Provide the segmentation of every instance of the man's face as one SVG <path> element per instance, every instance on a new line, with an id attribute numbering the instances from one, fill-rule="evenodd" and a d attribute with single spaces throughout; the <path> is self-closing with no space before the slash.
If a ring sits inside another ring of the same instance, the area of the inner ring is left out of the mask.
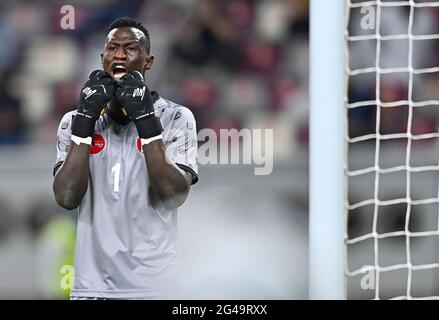
<path id="1" fill-rule="evenodd" d="M 111 30 L 109 33 L 106 40 L 104 53 L 101 55 L 101 59 L 103 70 L 111 75 L 115 80 L 119 79 L 129 71 L 138 71 L 143 75 L 145 70 L 149 70 L 152 65 L 154 57 L 149 55 L 146 50 L 145 45 L 147 41 L 143 32 L 138 29 L 129 27 L 122 27 Z"/>

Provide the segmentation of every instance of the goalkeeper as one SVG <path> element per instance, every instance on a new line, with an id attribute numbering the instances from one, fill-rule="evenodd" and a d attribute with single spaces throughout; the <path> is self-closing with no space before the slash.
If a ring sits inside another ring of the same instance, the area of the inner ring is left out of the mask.
<path id="1" fill-rule="evenodd" d="M 74 283 L 71 293 L 71 299 L 136 299 L 171 298 L 175 292 L 179 267 L 177 256 L 177 208 L 183 204 L 191 186 L 198 180 L 196 159 L 197 151 L 196 125 L 192 112 L 188 109 L 164 98 L 154 91 L 150 91 L 144 80 L 144 73 L 152 67 L 154 58 L 150 53 L 150 41 L 148 32 L 143 25 L 129 18 L 120 18 L 110 25 L 101 59 L 102 69 L 91 72 L 81 91 L 77 109 L 64 115 L 58 129 L 57 157 L 54 169 L 53 189 L 56 201 L 61 206 L 70 210 L 79 208 L 74 261 Z"/>

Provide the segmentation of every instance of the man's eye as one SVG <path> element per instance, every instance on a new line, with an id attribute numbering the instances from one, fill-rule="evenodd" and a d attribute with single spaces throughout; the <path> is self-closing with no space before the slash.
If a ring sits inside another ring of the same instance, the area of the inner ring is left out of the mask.
<path id="1" fill-rule="evenodd" d="M 127 47 L 128 51 L 133 51 L 131 52 L 137 51 L 137 47 L 128 47 L 128 49 Z"/>
<path id="2" fill-rule="evenodd" d="M 111 51 L 113 51 L 117 49 L 116 46 L 108 46 L 108 48 L 107 49 Z"/>

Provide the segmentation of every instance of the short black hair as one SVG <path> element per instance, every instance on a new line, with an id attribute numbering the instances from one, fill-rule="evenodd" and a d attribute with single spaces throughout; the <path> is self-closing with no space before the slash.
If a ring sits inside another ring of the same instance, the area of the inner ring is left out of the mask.
<path id="1" fill-rule="evenodd" d="M 141 23 L 131 18 L 127 17 L 122 17 L 117 19 L 110 24 L 108 28 L 108 32 L 116 28 L 125 27 L 131 27 L 136 28 L 140 30 L 144 33 L 146 40 L 146 51 L 149 55 L 150 51 L 150 36 L 148 31 L 145 26 Z"/>

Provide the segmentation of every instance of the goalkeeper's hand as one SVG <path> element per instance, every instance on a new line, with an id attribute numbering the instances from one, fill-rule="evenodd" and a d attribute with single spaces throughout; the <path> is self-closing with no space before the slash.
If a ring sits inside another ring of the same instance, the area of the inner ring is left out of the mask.
<path id="1" fill-rule="evenodd" d="M 92 136 L 94 129 L 95 123 L 99 116 L 102 110 L 106 105 L 114 96 L 114 85 L 115 83 L 112 77 L 107 73 L 101 70 L 95 70 L 90 73 L 89 78 L 83 86 L 81 90 L 78 108 L 72 126 L 72 134 L 76 136 L 84 138 Z"/>
<path id="2" fill-rule="evenodd" d="M 148 88 L 144 82 L 143 77 L 139 71 L 130 71 L 121 78 L 116 85 L 116 92 L 115 94 L 116 98 L 125 109 L 130 118 L 133 120 L 137 128 L 140 138 L 151 138 L 160 135 L 163 130 L 163 128 L 159 118 L 155 116 L 152 97 Z"/>

